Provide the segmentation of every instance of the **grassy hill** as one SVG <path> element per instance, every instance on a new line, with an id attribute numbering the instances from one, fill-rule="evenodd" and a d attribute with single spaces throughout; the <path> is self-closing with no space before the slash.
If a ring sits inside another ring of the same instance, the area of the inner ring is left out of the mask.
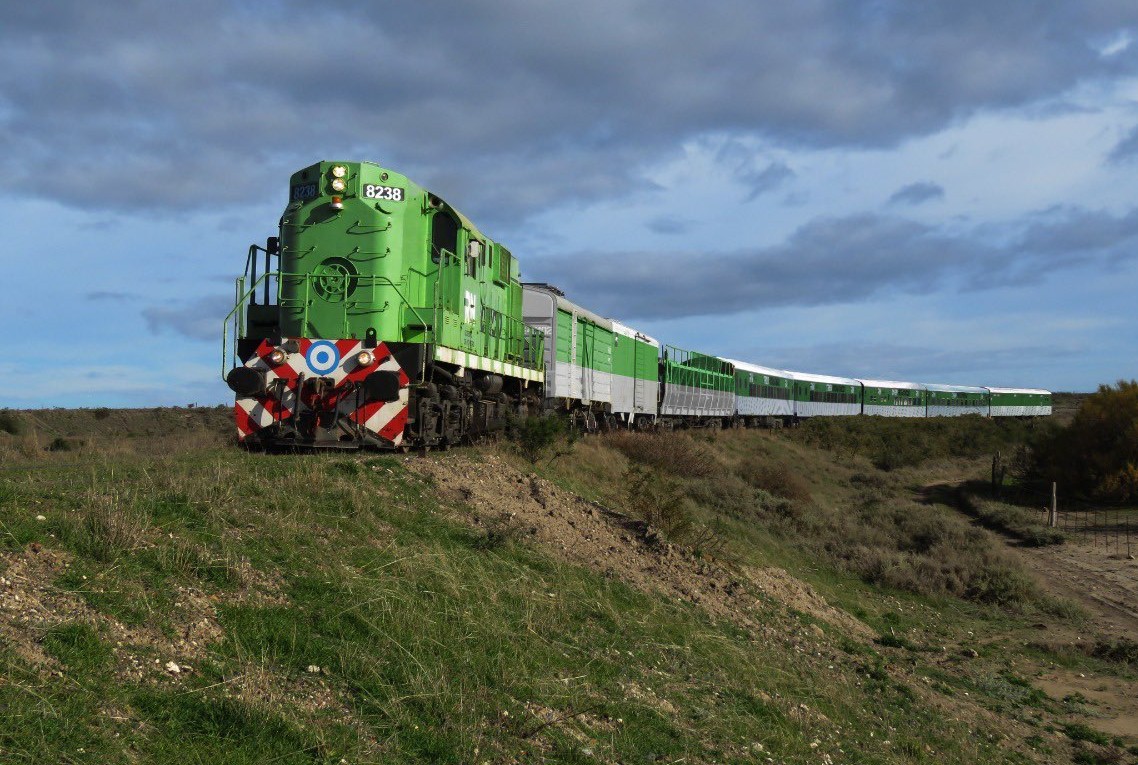
<path id="1" fill-rule="evenodd" d="M 453 763 L 565 762 L 814 763 L 1136 762 L 1138 741 L 1122 710 L 1090 693 L 1053 692 L 1082 675 L 1135 696 L 1129 631 L 1108 632 L 1080 605 L 1040 587 L 1003 537 L 979 525 L 930 488 L 984 475 L 992 448 L 1010 449 L 1031 434 L 999 423 L 817 423 L 794 431 L 590 437 L 530 463 L 510 441 L 426 457 L 367 454 L 252 455 L 230 447 L 227 410 L 170 409 L 153 411 L 69 410 L 5 413 L 0 429 L 0 762 Z"/>

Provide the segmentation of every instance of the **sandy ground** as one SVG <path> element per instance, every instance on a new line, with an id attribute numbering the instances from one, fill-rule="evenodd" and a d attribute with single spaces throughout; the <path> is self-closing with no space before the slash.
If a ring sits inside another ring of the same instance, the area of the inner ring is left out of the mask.
<path id="1" fill-rule="evenodd" d="M 1077 603 L 1087 614 L 1086 624 L 1080 633 L 1057 634 L 1052 639 L 1061 642 L 1088 643 L 1092 645 L 1100 639 L 1138 641 L 1138 562 L 1126 556 L 1124 544 L 1117 554 L 1114 546 L 1094 545 L 1076 535 L 1074 540 L 1060 546 L 1016 549 L 1026 568 L 1033 572 L 1042 587 L 1053 594 Z M 1087 724 L 1110 735 L 1138 736 L 1138 682 L 1112 676 L 1081 673 L 1058 669 L 1041 675 L 1035 685 L 1058 701 L 1077 694 L 1087 699 L 1090 712 Z"/>

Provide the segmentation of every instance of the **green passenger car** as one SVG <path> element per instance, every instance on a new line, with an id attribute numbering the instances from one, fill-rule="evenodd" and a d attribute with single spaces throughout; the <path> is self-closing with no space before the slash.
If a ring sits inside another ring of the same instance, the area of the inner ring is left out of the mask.
<path id="1" fill-rule="evenodd" d="M 866 415 L 893 417 L 926 417 L 926 392 L 924 386 L 918 383 L 899 381 L 860 379 L 862 386 L 862 413 Z"/>
<path id="2" fill-rule="evenodd" d="M 735 370 L 735 416 L 742 418 L 750 424 L 757 424 L 756 418 L 788 418 L 794 416 L 793 382 L 788 371 L 756 365 L 734 360 L 728 360 Z"/>
<path id="3" fill-rule="evenodd" d="M 938 384 L 929 383 L 924 386 L 927 392 L 926 417 L 959 416 L 973 414 L 989 416 L 989 394 L 987 389 L 981 387 Z"/>
<path id="4" fill-rule="evenodd" d="M 1021 417 L 1050 416 L 1052 412 L 1051 394 L 1048 390 L 1013 388 L 991 388 L 987 388 L 990 395 L 990 413 L 992 417 Z"/>
<path id="5" fill-rule="evenodd" d="M 844 416 L 860 414 L 862 404 L 861 383 L 856 379 L 798 372 L 788 372 L 794 383 L 794 396 L 795 416 L 799 418 L 817 416 Z"/>

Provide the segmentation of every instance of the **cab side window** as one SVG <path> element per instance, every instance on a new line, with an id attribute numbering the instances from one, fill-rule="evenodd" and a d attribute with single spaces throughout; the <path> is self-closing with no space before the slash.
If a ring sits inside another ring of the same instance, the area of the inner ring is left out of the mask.
<path id="1" fill-rule="evenodd" d="M 458 232 L 458 222 L 446 212 L 438 211 L 433 215 L 431 234 L 431 259 L 433 263 L 439 264 L 444 250 L 454 256 L 457 250 Z"/>

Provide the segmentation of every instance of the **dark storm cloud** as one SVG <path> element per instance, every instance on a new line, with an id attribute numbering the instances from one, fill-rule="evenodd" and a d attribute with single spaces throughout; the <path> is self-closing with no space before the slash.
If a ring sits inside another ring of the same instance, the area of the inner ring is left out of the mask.
<path id="1" fill-rule="evenodd" d="M 926 294 L 945 289 L 972 291 L 1037 283 L 1056 270 L 1086 265 L 1109 269 L 1138 254 L 1138 209 L 1120 217 L 1075 208 L 1043 212 L 1019 231 L 993 230 L 956 233 L 891 216 L 870 215 L 817 219 L 800 228 L 783 243 L 762 249 L 737 252 L 595 252 L 529 262 L 526 272 L 537 280 L 555 283 L 573 297 L 587 296 L 591 309 L 629 320 L 727 314 L 779 306 L 813 306 L 861 301 L 889 293 Z"/>
<path id="2" fill-rule="evenodd" d="M 726 140 L 717 152 L 717 160 L 731 169 L 735 179 L 749 190 L 744 201 L 750 202 L 763 194 L 774 190 L 797 175 L 786 163 L 779 161 L 764 162 L 750 149 L 738 140 Z"/>
<path id="3" fill-rule="evenodd" d="M 1126 162 L 1138 159 L 1138 127 L 1135 127 L 1127 136 L 1117 143 L 1108 155 L 1108 160 L 1112 162 Z"/>
<path id="4" fill-rule="evenodd" d="M 87 292 L 84 296 L 85 300 L 100 302 L 130 302 L 139 299 L 140 296 L 134 293 L 116 291 L 100 290 Z"/>
<path id="5" fill-rule="evenodd" d="M 222 321 L 233 305 L 233 299 L 217 296 L 210 296 L 193 300 L 183 301 L 173 301 L 164 305 L 147 307 L 141 313 L 150 331 L 156 334 L 171 332 L 195 340 L 218 342 L 221 332 Z"/>
<path id="6" fill-rule="evenodd" d="M 697 6 L 677 0 L 585 0 L 569 5 L 510 0 L 493 4 L 357 3 L 329 0 L 316 7 L 298 0 L 168 3 L 64 1 L 5 5 L 0 22 L 0 126 L 7 140 L 0 166 L 8 186 L 88 208 L 175 213 L 279 196 L 287 173 L 317 158 L 366 157 L 400 167 L 475 214 L 505 221 L 565 200 L 620 195 L 644 186 L 637 170 L 672 153 L 683 141 L 711 134 L 757 136 L 781 145 L 884 146 L 938 129 L 979 109 L 1030 105 L 1088 79 L 1132 74 L 1137 67 L 1133 50 L 1104 58 L 1096 46 L 1138 20 L 1138 5 L 1111 0 L 1047 3 L 1026 0 L 911 3 L 904 0 L 808 0 L 786 4 L 728 0 Z M 755 171 L 754 194 L 785 178 L 789 168 L 772 165 Z M 37 183 L 45 167 L 53 168 L 54 184 Z"/>
<path id="7" fill-rule="evenodd" d="M 677 235 L 682 234 L 689 230 L 691 225 L 690 221 L 685 220 L 672 216 L 665 215 L 657 217 L 647 223 L 647 228 L 656 233 L 666 235 Z"/>
<path id="8" fill-rule="evenodd" d="M 889 205 L 915 205 L 938 199 L 943 199 L 945 195 L 944 189 L 938 184 L 931 182 L 916 182 L 900 188 L 889 197 L 888 201 Z"/>
<path id="9" fill-rule="evenodd" d="M 751 170 L 737 174 L 737 178 L 747 186 L 749 191 L 745 201 L 752 201 L 763 194 L 776 189 L 785 182 L 791 179 L 797 175 L 785 164 L 780 162 L 770 164 L 760 170 Z"/>

